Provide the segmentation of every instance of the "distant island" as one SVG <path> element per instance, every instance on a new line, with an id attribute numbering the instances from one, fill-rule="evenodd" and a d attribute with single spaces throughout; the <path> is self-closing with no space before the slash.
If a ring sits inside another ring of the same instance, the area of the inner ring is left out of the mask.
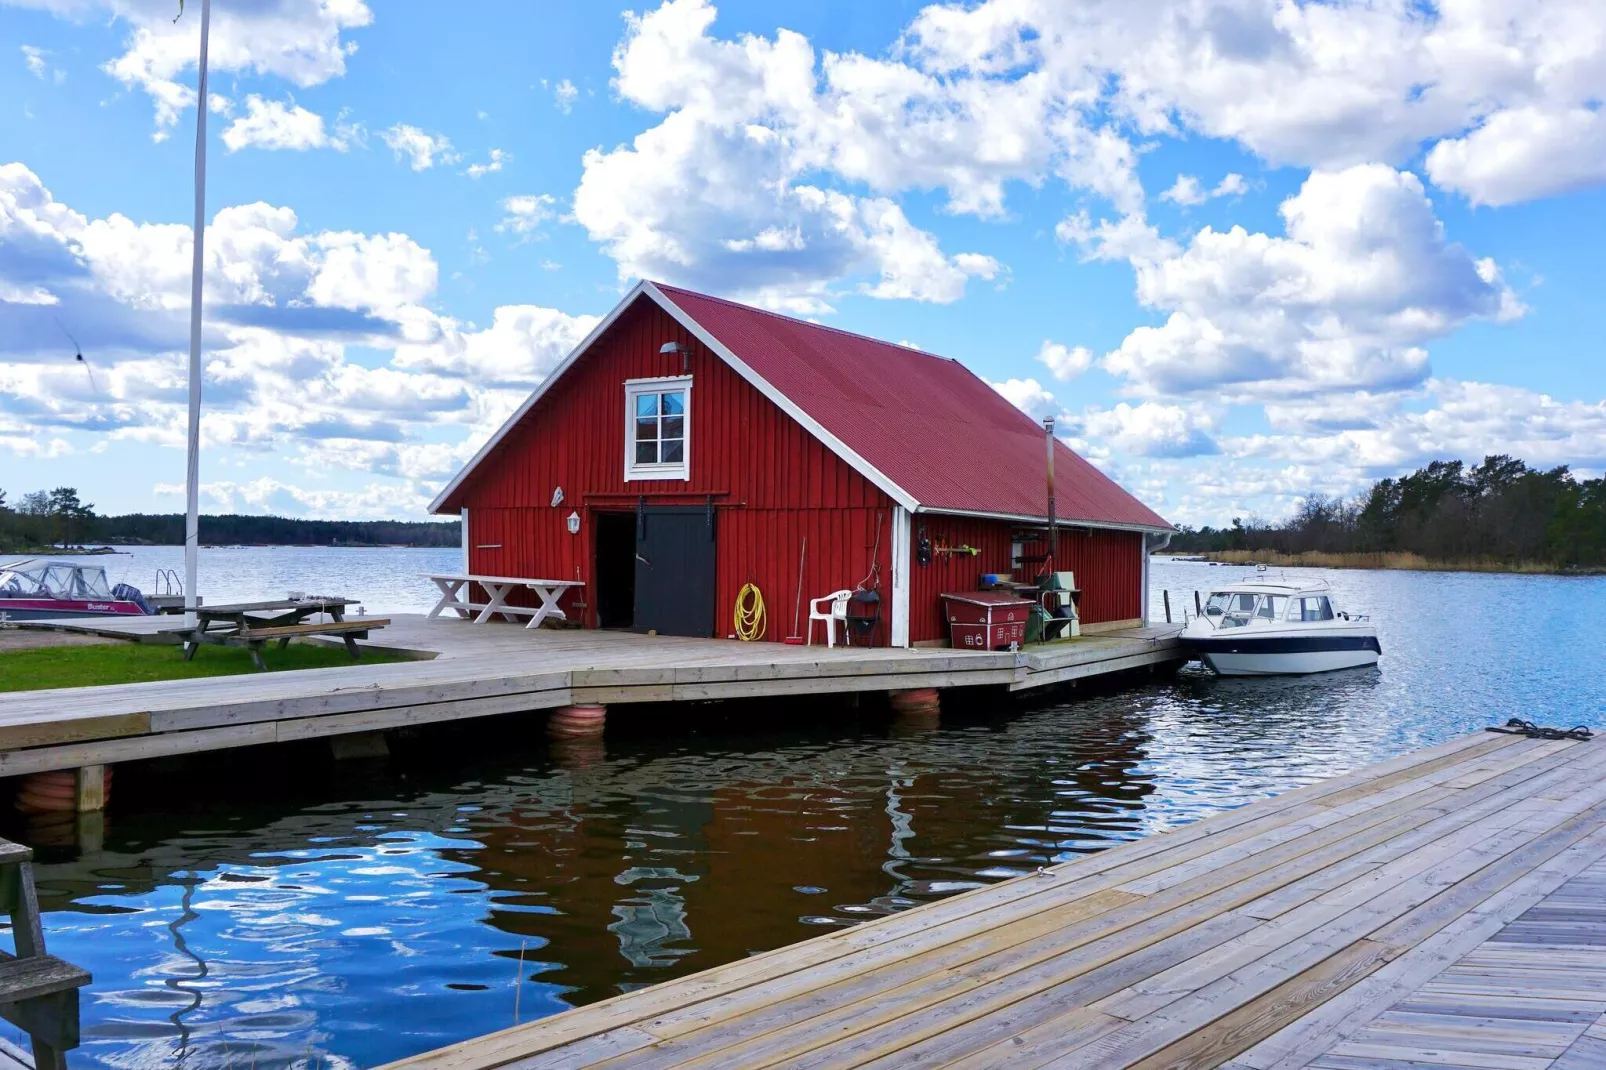
<path id="1" fill-rule="evenodd" d="M 1456 460 L 1437 460 L 1404 477 L 1383 479 L 1351 500 L 1312 493 L 1292 517 L 1279 522 L 1234 518 L 1230 527 L 1181 528 L 1166 552 L 1199 554 L 1215 560 L 1279 565 L 1549 572 L 1606 570 L 1606 477 L 1579 481 L 1566 466 L 1540 470 L 1507 455 L 1492 455 L 1471 468 Z"/>
<path id="2" fill-rule="evenodd" d="M 88 546 L 104 544 L 143 545 L 183 545 L 186 518 L 181 514 L 132 514 L 105 516 L 97 514 L 92 504 L 83 503 L 75 488 L 30 492 L 13 504 L 0 489 L 0 553 L 12 555 L 31 552 L 47 553 L 59 547 Z M 460 522 L 368 521 L 329 521 L 258 515 L 201 515 L 198 532 L 203 545 L 259 545 L 458 547 L 461 543 Z"/>

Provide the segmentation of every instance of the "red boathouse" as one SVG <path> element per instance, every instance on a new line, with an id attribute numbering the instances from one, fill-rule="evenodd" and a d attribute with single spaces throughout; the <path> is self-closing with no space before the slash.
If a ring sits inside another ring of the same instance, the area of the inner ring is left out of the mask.
<path id="1" fill-rule="evenodd" d="M 658 283 L 640 282 L 614 308 L 446 486 L 430 511 L 463 516 L 466 570 L 472 574 L 579 580 L 562 602 L 572 621 L 668 634 L 723 637 L 733 633 L 736 601 L 747 583 L 760 588 L 768 609 L 767 641 L 790 634 L 802 561 L 802 632 L 811 599 L 863 585 L 879 594 L 876 645 L 923 645 L 947 641 L 940 594 L 976 590 L 982 573 L 1003 573 L 1028 582 L 1042 569 L 1050 514 L 1045 430 L 959 362 Z M 1053 443 L 1059 570 L 1075 572 L 1084 630 L 1137 625 L 1146 614 L 1147 549 L 1172 526 L 1057 440 Z"/>

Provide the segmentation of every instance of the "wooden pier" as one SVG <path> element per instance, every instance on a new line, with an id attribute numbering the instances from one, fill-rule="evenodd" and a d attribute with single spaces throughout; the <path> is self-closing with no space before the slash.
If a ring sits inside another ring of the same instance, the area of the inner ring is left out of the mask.
<path id="1" fill-rule="evenodd" d="M 1606 1065 L 1606 743 L 1538 740 L 1482 732 L 1075 861 L 393 1064 L 411 1070 L 588 1067 L 1039 1067 L 1267 1070 L 1598 1070 Z"/>
<path id="2" fill-rule="evenodd" d="M 1036 647 L 1017 653 L 932 649 L 864 649 L 645 636 L 616 632 L 529 630 L 520 625 L 393 614 L 388 627 L 364 644 L 411 651 L 422 660 L 261 674 L 0 694 L 0 777 L 285 741 L 375 732 L 411 725 L 590 704 L 638 703 L 987 686 L 1018 691 L 1176 662 L 1182 657 L 1174 628 L 1135 629 Z M 175 622 L 168 616 L 50 622 L 53 629 L 118 637 L 164 638 Z"/>

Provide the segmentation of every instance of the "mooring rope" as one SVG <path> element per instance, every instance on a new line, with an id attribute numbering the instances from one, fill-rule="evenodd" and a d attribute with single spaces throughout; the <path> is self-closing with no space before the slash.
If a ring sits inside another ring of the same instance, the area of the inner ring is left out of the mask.
<path id="1" fill-rule="evenodd" d="M 1548 740 L 1561 740 L 1568 739 L 1586 741 L 1593 738 L 1593 733 L 1588 727 L 1580 725 L 1567 729 L 1539 725 L 1513 716 L 1504 726 L 1491 726 L 1486 729 L 1492 732 L 1523 735 L 1529 738 Z"/>

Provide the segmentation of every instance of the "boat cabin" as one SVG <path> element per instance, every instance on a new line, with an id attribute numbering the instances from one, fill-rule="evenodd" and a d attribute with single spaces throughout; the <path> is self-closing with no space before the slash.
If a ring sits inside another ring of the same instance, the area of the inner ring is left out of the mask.
<path id="1" fill-rule="evenodd" d="M 737 634 L 737 599 L 763 598 L 765 641 L 822 632 L 809 615 L 843 594 L 852 642 L 904 646 L 948 642 L 942 595 L 1055 574 L 1073 576 L 1085 631 L 1137 625 L 1145 618 L 1149 540 L 1170 536 L 1169 524 L 959 363 L 939 356 L 670 286 L 640 282 L 541 384 L 431 504 L 433 513 L 462 516 L 465 574 L 569 582 L 560 600 L 566 618 L 588 626 L 705 637 Z"/>
<path id="2" fill-rule="evenodd" d="M 1202 608 L 1205 616 L 1220 627 L 1240 627 L 1257 620 L 1269 622 L 1317 622 L 1334 620 L 1336 616 L 1327 590 L 1277 584 L 1243 584 L 1214 590 Z"/>

